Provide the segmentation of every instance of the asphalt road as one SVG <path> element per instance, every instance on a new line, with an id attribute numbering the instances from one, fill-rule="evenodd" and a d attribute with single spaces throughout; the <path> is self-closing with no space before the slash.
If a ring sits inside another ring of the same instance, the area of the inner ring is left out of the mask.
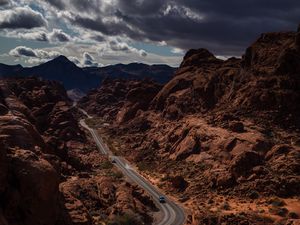
<path id="1" fill-rule="evenodd" d="M 135 170 L 131 167 L 129 163 L 125 159 L 121 157 L 115 156 L 112 153 L 108 148 L 103 142 L 101 138 L 96 131 L 88 126 L 85 122 L 86 121 L 81 119 L 80 124 L 90 132 L 100 152 L 109 156 L 111 160 L 115 161 L 114 165 L 120 169 L 124 175 L 144 189 L 148 194 L 152 196 L 155 203 L 162 213 L 163 217 L 162 215 L 161 220 L 156 222 L 157 225 L 181 225 L 185 223 L 185 218 L 186 218 L 184 210 L 174 202 L 168 198 L 163 194 L 155 187 Z M 159 203 L 159 196 L 165 196 L 166 200 L 166 203 Z M 82 112 L 89 118 L 93 118 L 87 114 L 83 109 L 78 109 Z"/>

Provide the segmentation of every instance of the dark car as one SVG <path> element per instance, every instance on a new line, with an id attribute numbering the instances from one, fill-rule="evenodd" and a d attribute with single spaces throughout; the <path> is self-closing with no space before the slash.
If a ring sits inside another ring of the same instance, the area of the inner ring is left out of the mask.
<path id="1" fill-rule="evenodd" d="M 166 201 L 165 197 L 164 196 L 160 196 L 159 199 L 160 204 L 161 203 L 165 203 Z"/>
<path id="2" fill-rule="evenodd" d="M 116 160 L 114 159 L 113 158 L 111 162 L 113 163 L 116 163 Z"/>

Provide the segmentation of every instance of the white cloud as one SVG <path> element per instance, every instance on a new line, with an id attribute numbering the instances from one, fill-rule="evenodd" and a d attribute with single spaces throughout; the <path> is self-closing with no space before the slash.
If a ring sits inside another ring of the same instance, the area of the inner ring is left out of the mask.
<path id="1" fill-rule="evenodd" d="M 71 56 L 67 57 L 67 58 L 78 66 L 81 66 L 81 62 L 80 61 L 77 57 Z"/>
<path id="2" fill-rule="evenodd" d="M 106 42 L 98 44 L 93 45 L 87 44 L 81 44 L 70 42 L 61 46 L 57 46 L 40 49 L 34 49 L 23 46 L 19 46 L 13 49 L 9 52 L 9 56 L 18 59 L 22 58 L 28 64 L 35 65 L 52 59 L 60 55 L 65 55 L 68 59 L 74 63 L 79 66 L 89 66 L 84 64 L 85 59 L 93 59 L 94 67 L 97 62 L 98 66 L 116 64 L 121 62 L 125 64 L 134 62 L 138 62 L 150 64 L 167 64 L 173 66 L 178 66 L 182 59 L 181 57 L 175 56 L 163 56 L 156 54 L 151 53 L 147 52 L 147 57 L 142 56 L 142 52 L 130 52 L 118 51 L 117 53 L 108 48 L 99 54 L 98 49 L 109 46 Z"/>
<path id="3" fill-rule="evenodd" d="M 25 62 L 32 65 L 36 65 L 44 63 L 48 61 L 50 59 L 46 60 L 48 59 L 33 58 L 27 58 L 29 59 L 25 59 Z"/>
<path id="4" fill-rule="evenodd" d="M 53 42 L 67 42 L 71 40 L 71 39 L 70 35 L 67 34 L 60 29 L 53 29 L 53 31 L 47 36 L 49 36 L 49 40 L 51 40 Z"/>
<path id="5" fill-rule="evenodd" d="M 10 49 L 9 55 L 15 57 L 19 58 L 20 57 L 30 58 L 31 59 L 26 59 L 28 62 L 32 64 L 38 62 L 55 58 L 62 54 L 56 51 L 48 51 L 41 49 L 34 49 L 24 46 L 19 46 L 15 48 L 11 50 Z"/>
<path id="6" fill-rule="evenodd" d="M 171 51 L 172 53 L 177 54 L 184 54 L 185 51 L 183 49 L 177 48 L 172 48 Z"/>
<path id="7" fill-rule="evenodd" d="M 23 6 L 25 7 L 15 7 L 14 9 L 10 9 L 2 10 L 0 14 L 0 28 L 5 29 L 21 29 L 19 28 L 29 29 L 37 27 L 43 27 L 47 26 L 47 22 L 41 13 L 38 12 L 33 10 L 29 7 L 27 6 Z"/>
<path id="8" fill-rule="evenodd" d="M 83 55 L 82 66 L 91 67 L 97 67 L 99 65 L 98 62 L 96 62 L 94 58 L 90 53 L 86 52 L 84 52 Z"/>
<path id="9" fill-rule="evenodd" d="M 50 32 L 45 29 L 36 28 L 36 29 L 29 30 L 31 31 L 20 29 L 22 30 L 6 31 L 5 34 L 6 36 L 11 37 L 19 38 L 23 39 L 32 40 L 42 41 L 54 43 L 62 42 L 66 42 L 71 41 L 73 40 L 71 36 L 67 34 L 60 29 L 54 29 Z"/>
<path id="10" fill-rule="evenodd" d="M 187 7 L 180 5 L 173 3 L 175 2 L 170 2 L 172 3 L 166 5 L 166 6 L 162 11 L 163 15 L 166 16 L 171 14 L 175 14 L 180 16 L 183 18 L 188 18 L 196 21 L 200 21 L 204 19 L 204 15 L 202 15 L 198 13 Z"/>
<path id="11" fill-rule="evenodd" d="M 7 31 L 4 36 L 17 38 L 29 40 L 45 41 L 49 41 L 47 34 L 44 30 L 34 30 L 34 29 L 31 31 L 21 30 Z"/>
<path id="12" fill-rule="evenodd" d="M 99 45 L 98 52 L 102 55 L 106 53 L 111 53 L 115 54 L 115 52 L 133 53 L 134 54 L 144 57 L 145 57 L 149 54 L 144 50 L 142 49 L 138 49 L 132 46 L 131 46 L 119 39 L 113 39 L 109 41 L 101 44 Z"/>
<path id="13" fill-rule="evenodd" d="M 34 50 L 25 46 L 19 46 L 15 48 L 11 50 L 10 49 L 9 55 L 16 57 L 22 57 L 20 56 L 31 57 L 37 57 L 37 56 Z"/>

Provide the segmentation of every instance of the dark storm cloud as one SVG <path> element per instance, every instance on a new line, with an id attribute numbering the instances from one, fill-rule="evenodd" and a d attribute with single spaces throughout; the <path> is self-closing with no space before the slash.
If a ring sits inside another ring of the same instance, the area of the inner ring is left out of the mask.
<path id="1" fill-rule="evenodd" d="M 65 9 L 65 3 L 61 0 L 47 0 L 48 3 L 52 5 L 58 9 L 62 10 Z"/>
<path id="2" fill-rule="evenodd" d="M 129 15 L 144 15 L 157 14 L 164 4 L 164 3 L 168 1 L 162 0 L 143 1 L 137 0 L 118 0 L 118 8 L 122 10 L 124 12 Z"/>
<path id="3" fill-rule="evenodd" d="M 11 2 L 8 0 L 0 0 L 0 7 L 3 6 L 7 5 Z"/>
<path id="4" fill-rule="evenodd" d="M 41 11 L 46 14 L 52 12 L 45 18 L 49 18 L 49 24 L 56 24 L 66 31 L 65 26 L 77 31 L 81 34 L 85 34 L 89 30 L 96 31 L 89 37 L 100 42 L 111 40 L 108 36 L 116 36 L 123 37 L 138 41 L 149 41 L 160 42 L 165 41 L 170 46 L 184 49 L 204 47 L 219 55 L 240 55 L 248 45 L 252 42 L 263 32 L 287 30 L 295 29 L 300 20 L 300 0 L 294 0 L 212 0 L 117 0 L 113 1 L 95 0 L 45 0 L 56 8 L 50 7 L 49 11 L 45 8 Z M 24 28 L 45 27 L 47 23 L 43 15 L 27 7 L 16 7 L 13 9 L 1 10 L 0 17 L 0 28 Z M 74 40 L 66 33 L 58 29 L 46 35 L 32 34 L 37 39 L 55 42 L 64 42 Z M 118 43 L 108 43 L 113 51 L 128 51 L 129 46 Z M 0 0 L 0 6 L 6 4 L 9 0 Z M 59 19 L 53 23 L 56 13 Z M 40 7 L 45 7 L 45 4 L 40 4 Z"/>
<path id="5" fill-rule="evenodd" d="M 34 11 L 28 7 L 16 7 L 18 8 L 7 10 L 5 10 L 1 11 L 0 18 L 0 28 L 12 29 L 16 29 L 20 28 L 29 29 L 37 27 L 41 27 L 46 26 L 47 22 L 46 21 L 41 14 L 35 11 Z"/>
<path id="6" fill-rule="evenodd" d="M 102 5 L 102 1 L 94 0 L 85 1 L 81 0 L 72 0 L 71 3 L 77 10 L 82 11 L 95 11 L 97 12 L 101 6 Z"/>
<path id="7" fill-rule="evenodd" d="M 211 1 L 205 0 L 207 1 L 189 0 L 188 1 L 182 0 L 177 0 L 178 3 L 197 10 L 201 12 L 205 12 L 211 14 L 235 18 L 239 18 L 256 17 L 256 16 L 263 17 L 273 17 L 277 18 L 284 14 L 287 15 L 295 10 L 299 10 L 300 5 L 298 0 L 288 0 L 284 1 L 280 0 L 242 0 L 244 1 L 230 0 L 225 1 L 219 0 Z"/>
<path id="8" fill-rule="evenodd" d="M 99 35 L 91 35 L 90 37 L 91 39 L 96 41 L 101 42 L 105 41 L 105 38 L 103 36 Z"/>
<path id="9" fill-rule="evenodd" d="M 136 30 L 131 29 L 133 28 L 129 28 L 127 24 L 122 22 L 108 21 L 104 23 L 102 18 L 99 17 L 95 19 L 92 19 L 87 17 L 83 17 L 78 15 L 73 18 L 68 18 L 70 22 L 74 25 L 80 26 L 80 27 L 100 32 L 104 34 L 109 36 L 126 35 L 134 39 L 138 39 L 140 36 L 139 32 Z"/>
<path id="10" fill-rule="evenodd" d="M 218 54 L 228 55 L 241 54 L 248 45 L 263 32 L 286 30 L 294 29 L 300 20 L 300 4 L 299 0 L 247 0 L 243 1 L 233 0 L 223 1 L 225 0 L 175 0 L 171 1 L 165 0 L 118 0 L 117 3 L 109 13 L 101 12 L 99 8 L 95 7 L 95 1 L 81 1 L 77 0 L 73 3 L 78 9 L 88 11 L 92 8 L 99 10 L 98 16 L 89 18 L 77 15 L 71 22 L 85 28 L 101 32 L 106 35 L 125 35 L 135 40 L 165 41 L 170 45 L 184 49 L 204 47 L 209 49 Z M 103 18 L 109 17 L 115 15 L 119 20 L 111 22 L 103 22 Z"/>
<path id="11" fill-rule="evenodd" d="M 251 43 L 259 34 L 263 32 L 294 29 L 296 25 L 300 20 L 300 2 L 295 0 L 293 1 L 257 1 L 253 0 L 241 1 L 231 1 L 191 0 L 181 0 L 166 2 L 163 4 L 159 1 L 155 1 L 160 4 L 156 5 L 151 1 L 153 5 L 150 9 L 148 14 L 143 12 L 148 1 L 145 1 L 141 3 L 131 0 L 131 4 L 126 4 L 122 0 L 118 14 L 123 20 L 142 31 L 143 37 L 155 41 L 160 41 L 165 40 L 169 44 L 185 49 L 191 48 L 206 47 L 218 54 L 241 54 L 245 47 Z M 132 8 L 136 10 L 135 14 L 130 13 Z M 156 14 L 153 9 L 159 5 L 159 9 L 156 8 Z"/>

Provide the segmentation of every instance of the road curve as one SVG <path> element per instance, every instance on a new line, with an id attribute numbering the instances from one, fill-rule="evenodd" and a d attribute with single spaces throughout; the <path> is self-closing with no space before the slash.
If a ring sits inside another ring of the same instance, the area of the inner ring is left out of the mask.
<path id="1" fill-rule="evenodd" d="M 184 210 L 170 199 L 166 197 L 166 203 L 159 203 L 159 196 L 164 195 L 148 181 L 143 177 L 135 170 L 131 167 L 129 163 L 124 158 L 113 155 L 113 154 L 103 142 L 101 138 L 95 130 L 91 128 L 86 124 L 84 119 L 80 120 L 80 125 L 86 129 L 90 132 L 100 152 L 109 156 L 111 160 L 115 161 L 114 165 L 121 170 L 123 174 L 137 184 L 142 188 L 150 195 L 152 196 L 154 201 L 161 212 L 162 212 L 163 216 L 160 221 L 155 222 L 158 225 L 181 225 L 185 223 L 185 218 L 186 218 Z M 82 109 L 78 109 L 89 118 L 93 118 Z"/>

